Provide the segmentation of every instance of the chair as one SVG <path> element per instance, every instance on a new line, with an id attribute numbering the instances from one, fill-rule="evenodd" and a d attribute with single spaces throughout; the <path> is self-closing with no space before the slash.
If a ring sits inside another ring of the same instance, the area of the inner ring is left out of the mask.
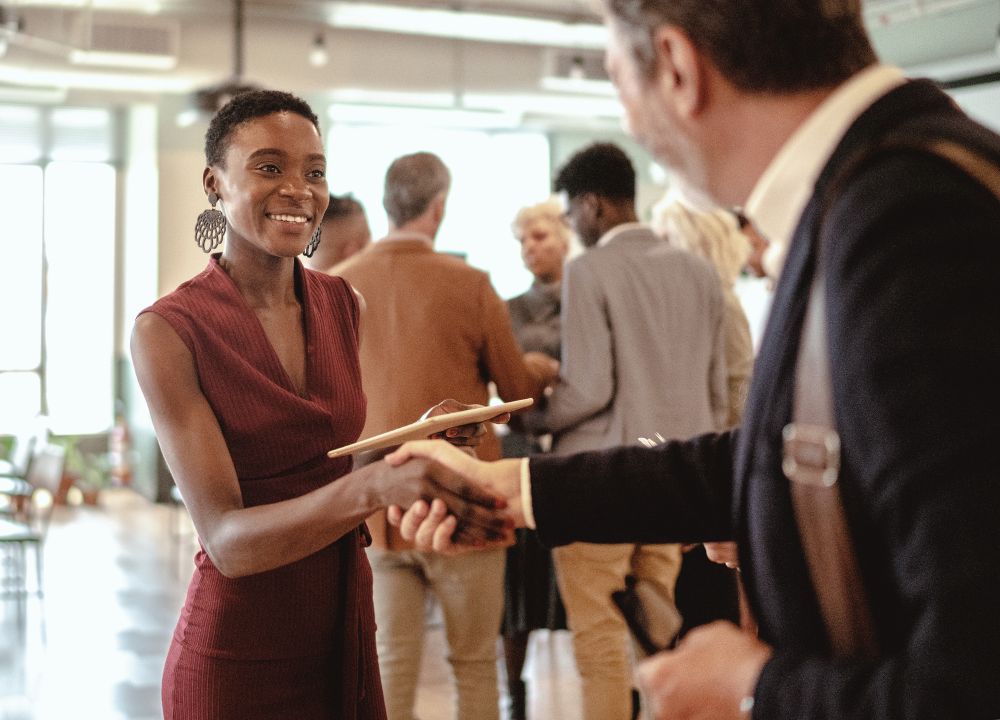
<path id="1" fill-rule="evenodd" d="M 2 512 L 22 521 L 26 520 L 32 494 L 34 490 L 26 478 L 30 467 L 34 448 L 39 438 L 35 433 L 23 433 L 15 436 L 7 459 L 0 461 L 0 495 L 7 500 Z"/>
<path id="2" fill-rule="evenodd" d="M 0 545 L 8 555 L 5 565 L 4 588 L 5 594 L 23 595 L 27 593 L 27 547 L 31 546 L 35 551 L 37 594 L 42 595 L 43 545 L 54 507 L 54 498 L 62 478 L 65 456 L 64 447 L 46 444 L 38 446 L 32 456 L 26 481 L 32 488 L 31 501 L 35 499 L 37 490 L 42 490 L 50 495 L 49 502 L 39 512 L 29 513 L 29 521 L 0 519 Z"/>

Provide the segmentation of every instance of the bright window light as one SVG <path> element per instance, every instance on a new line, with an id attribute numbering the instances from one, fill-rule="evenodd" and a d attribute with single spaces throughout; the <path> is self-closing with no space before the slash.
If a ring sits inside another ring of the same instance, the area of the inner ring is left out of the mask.
<path id="1" fill-rule="evenodd" d="M 0 255 L 4 259 L 0 264 L 0 308 L 4 308 L 3 338 L 0 342 L 0 370 L 36 370 L 41 361 L 42 255 L 42 171 L 38 166 L 0 165 Z"/>
<path id="2" fill-rule="evenodd" d="M 396 128 L 336 125 L 328 132 L 329 180 L 332 193 L 354 193 L 365 207 L 375 239 L 386 235 L 388 225 L 382 206 L 384 175 L 393 159 L 419 150 L 437 153 L 449 167 L 452 177 L 452 187 L 443 224 L 436 243 L 436 250 L 461 254 L 472 265 L 488 271 L 498 293 L 505 298 L 521 293 L 530 285 L 532 278 L 521 262 L 518 244 L 511 234 L 511 222 L 520 207 L 545 200 L 550 192 L 548 137 L 541 133 L 511 132 L 490 133 L 485 131 L 413 127 L 402 133 Z"/>
<path id="3" fill-rule="evenodd" d="M 53 432 L 57 434 L 93 433 L 106 430 L 112 421 L 115 261 L 115 169 L 109 164 L 54 162 L 48 165 L 45 175 L 45 236 L 48 264 L 48 297 L 46 321 L 46 354 L 47 402 Z"/>
<path id="4" fill-rule="evenodd" d="M 0 158 L 6 163 L 36 162 L 42 154 L 41 131 L 42 116 L 40 108 L 21 106 L 0 106 Z"/>
<path id="5" fill-rule="evenodd" d="M 329 116 L 336 123 L 406 126 L 447 127 L 474 129 L 500 129 L 517 127 L 520 123 L 520 116 L 515 113 L 492 109 L 482 110 L 470 110 L 439 108 L 334 103 L 329 110 Z"/>
<path id="6" fill-rule="evenodd" d="M 16 434 L 24 431 L 25 427 L 40 413 L 40 380 L 38 374 L 31 372 L 1 372 L 0 377 L 0 434 Z"/>

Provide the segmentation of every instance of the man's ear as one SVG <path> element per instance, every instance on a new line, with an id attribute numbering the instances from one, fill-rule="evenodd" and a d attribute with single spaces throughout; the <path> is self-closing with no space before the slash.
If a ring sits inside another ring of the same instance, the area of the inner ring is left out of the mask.
<path id="1" fill-rule="evenodd" d="M 595 193 L 589 193 L 587 200 L 592 204 L 593 212 L 593 216 L 595 220 L 600 220 L 605 213 L 605 198 Z"/>
<path id="2" fill-rule="evenodd" d="M 433 218 L 436 224 L 440 224 L 443 220 L 447 197 L 446 193 L 442 192 L 437 195 L 433 201 L 432 207 L 433 209 Z"/>
<path id="3" fill-rule="evenodd" d="M 675 112 L 679 117 L 688 118 L 698 115 L 703 109 L 706 99 L 707 88 L 706 59 L 684 31 L 674 25 L 666 25 L 658 28 L 654 34 L 654 46 L 657 57 L 657 82 L 665 91 L 663 95 L 666 101 L 672 105 Z"/>

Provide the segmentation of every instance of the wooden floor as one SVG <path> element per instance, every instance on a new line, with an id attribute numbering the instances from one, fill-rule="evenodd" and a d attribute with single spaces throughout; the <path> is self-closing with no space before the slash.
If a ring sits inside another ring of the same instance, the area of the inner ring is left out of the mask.
<path id="1" fill-rule="evenodd" d="M 99 507 L 57 507 L 44 551 L 44 597 L 0 597 L 0 720 L 66 720 L 78 718 L 109 720 L 153 720 L 161 717 L 159 694 L 163 659 L 191 571 L 194 539 L 184 510 L 153 504 L 126 490 L 106 491 Z M 526 672 L 529 679 L 529 717 L 533 720 L 573 720 L 579 717 L 579 687 L 569 648 L 569 633 L 533 633 Z M 417 705 L 419 720 L 453 720 L 453 703 L 449 672 L 444 656 L 443 632 L 438 626 L 429 632 Z M 34 563 L 29 551 L 29 586 L 35 587 Z M 0 553 L 6 573 L 11 558 Z"/>

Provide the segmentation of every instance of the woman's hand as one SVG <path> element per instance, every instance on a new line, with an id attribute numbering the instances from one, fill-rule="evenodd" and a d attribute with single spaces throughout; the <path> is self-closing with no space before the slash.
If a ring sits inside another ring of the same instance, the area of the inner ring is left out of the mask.
<path id="1" fill-rule="evenodd" d="M 508 516 L 517 527 L 525 526 L 521 500 L 520 459 L 510 459 L 491 462 L 480 461 L 445 443 L 429 441 L 413 441 L 405 444 L 387 456 L 385 462 L 392 465 L 408 464 L 418 458 L 437 463 L 486 492 L 503 499 Z M 468 532 L 463 532 L 462 519 L 453 517 L 443 508 L 428 502 L 425 506 L 418 505 L 389 508 L 388 517 L 391 524 L 398 526 L 404 539 L 414 542 L 418 550 L 453 554 L 461 551 L 460 545 L 467 545 Z"/>
<path id="2" fill-rule="evenodd" d="M 480 547 L 489 542 L 506 542 L 512 535 L 514 523 L 507 510 L 507 499 L 434 460 L 415 456 L 407 461 L 393 465 L 386 462 L 373 462 L 360 471 L 369 475 L 366 481 L 377 507 L 410 508 L 418 504 L 443 508 L 453 524 L 450 535 L 458 543 Z"/>
<path id="3" fill-rule="evenodd" d="M 442 432 L 431 435 L 428 439 L 443 439 L 455 446 L 473 448 L 478 446 L 486 432 L 486 423 L 482 422 L 449 428 Z M 453 399 L 446 399 L 429 410 L 424 416 L 425 418 L 453 412 L 483 407 L 477 404 L 468 405 Z M 501 413 L 487 421 L 498 424 L 507 423 L 510 419 L 510 413 Z"/>

